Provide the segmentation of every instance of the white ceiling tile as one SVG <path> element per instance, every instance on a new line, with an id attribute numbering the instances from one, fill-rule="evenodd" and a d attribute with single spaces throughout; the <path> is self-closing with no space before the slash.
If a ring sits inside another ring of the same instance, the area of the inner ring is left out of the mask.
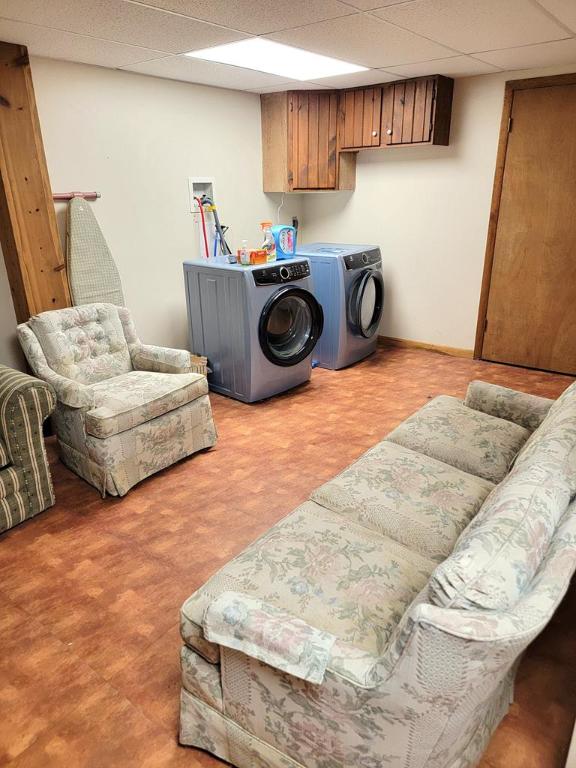
<path id="1" fill-rule="evenodd" d="M 247 69 L 181 56 L 171 56 L 165 58 L 126 67 L 130 71 L 166 78 L 231 89 L 252 90 L 285 83 L 286 79 L 278 76 Z"/>
<path id="2" fill-rule="evenodd" d="M 463 53 L 469 53 L 537 43 L 568 37 L 564 28 L 530 0 L 414 0 L 409 2 L 380 9 L 374 12 L 381 18 L 432 39 Z"/>
<path id="3" fill-rule="evenodd" d="M 478 58 L 506 70 L 536 68 L 552 66 L 569 65 L 573 64 L 576 69 L 576 39 L 572 38 L 566 40 L 550 42 L 536 45 L 514 48 L 475 54 Z"/>
<path id="4" fill-rule="evenodd" d="M 575 0 L 537 0 L 539 4 L 552 14 L 562 23 L 574 32 L 576 33 L 576 4 Z"/>
<path id="5" fill-rule="evenodd" d="M 2 17 L 122 43 L 152 48 L 166 52 L 177 53 L 228 42 L 244 38 L 244 34 L 173 14 L 119 0 L 25 0 L 1 0 L 0 7 Z"/>
<path id="6" fill-rule="evenodd" d="M 400 78 L 396 75 L 391 75 L 379 69 L 374 69 L 363 72 L 360 72 L 325 78 L 315 81 L 317 84 L 321 84 L 336 88 L 353 88 L 358 86 L 378 84 L 391 81 Z"/>
<path id="7" fill-rule="evenodd" d="M 143 48 L 115 43 L 84 36 L 24 23 L 0 19 L 0 40 L 26 45 L 31 55 L 72 61 L 114 68 L 163 56 L 163 53 Z"/>
<path id="8" fill-rule="evenodd" d="M 367 11 L 386 6 L 398 4 L 409 0 L 343 0 L 347 3 L 357 9 Z"/>
<path id="9" fill-rule="evenodd" d="M 129 2 L 140 2 L 177 13 L 244 31 L 253 34 L 262 34 L 356 13 L 354 8 L 338 0 L 165 0 L 125 0 Z"/>
<path id="10" fill-rule="evenodd" d="M 436 43 L 367 15 L 359 14 L 343 18 L 331 20 L 272 34 L 270 38 L 281 42 L 342 59 L 364 66 L 378 68 L 435 58 L 442 58 L 453 52 Z"/>
<path id="11" fill-rule="evenodd" d="M 293 90 L 307 90 L 326 91 L 335 90 L 327 86 L 322 86 L 312 82 L 290 81 L 288 82 L 282 83 L 270 86 L 266 86 L 252 89 L 249 89 L 253 92 L 262 93 L 270 93 Z"/>
<path id="12" fill-rule="evenodd" d="M 451 77 L 462 77 L 493 73 L 499 71 L 498 67 L 469 56 L 457 56 L 453 57 L 388 68 L 388 72 L 407 77 L 414 77 L 439 74 Z"/>

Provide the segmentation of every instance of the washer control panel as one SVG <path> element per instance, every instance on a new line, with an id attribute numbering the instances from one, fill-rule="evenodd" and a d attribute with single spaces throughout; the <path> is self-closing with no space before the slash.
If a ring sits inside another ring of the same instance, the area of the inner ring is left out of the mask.
<path id="1" fill-rule="evenodd" d="M 368 266 L 381 266 L 381 254 L 379 249 L 375 249 L 368 251 L 360 251 L 356 253 L 348 254 L 344 255 L 344 262 L 347 270 L 359 269 Z"/>
<path id="2" fill-rule="evenodd" d="M 288 263 L 276 262 L 272 265 L 266 266 L 253 271 L 254 280 L 256 285 L 263 286 L 297 281 L 310 276 L 310 266 L 307 260 Z"/>

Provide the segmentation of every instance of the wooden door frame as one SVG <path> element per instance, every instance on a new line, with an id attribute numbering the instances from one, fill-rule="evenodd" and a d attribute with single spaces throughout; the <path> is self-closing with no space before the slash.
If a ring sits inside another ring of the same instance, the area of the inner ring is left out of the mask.
<path id="1" fill-rule="evenodd" d="M 490 289 L 499 216 L 502 193 L 510 123 L 515 91 L 529 89 L 554 86 L 576 85 L 576 73 L 506 81 L 505 86 L 503 108 L 497 154 L 485 255 L 478 314 L 474 352 L 474 359 L 481 359 L 485 332 Z"/>

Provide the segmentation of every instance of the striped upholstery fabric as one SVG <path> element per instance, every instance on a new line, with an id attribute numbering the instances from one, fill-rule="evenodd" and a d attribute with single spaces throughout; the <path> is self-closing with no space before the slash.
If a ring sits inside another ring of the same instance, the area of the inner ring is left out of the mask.
<path id="1" fill-rule="evenodd" d="M 8 453 L 7 446 L 0 437 L 0 469 L 4 468 L 10 463 L 10 459 Z"/>
<path id="2" fill-rule="evenodd" d="M 54 504 L 54 494 L 43 439 L 42 424 L 55 408 L 55 396 L 50 386 L 30 376 L 0 365 L 0 443 L 9 460 L 0 471 L 0 533 L 35 515 Z"/>

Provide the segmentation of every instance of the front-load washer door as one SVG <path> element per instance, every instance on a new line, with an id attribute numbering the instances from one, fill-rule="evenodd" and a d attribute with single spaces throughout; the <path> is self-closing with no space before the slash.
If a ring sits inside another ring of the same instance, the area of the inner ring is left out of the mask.
<path id="1" fill-rule="evenodd" d="M 348 310 L 349 320 L 353 332 L 366 338 L 370 338 L 377 332 L 382 314 L 384 302 L 384 284 L 381 272 L 377 270 L 366 269 L 360 272 L 351 287 Z"/>
<path id="2" fill-rule="evenodd" d="M 280 366 L 294 366 L 310 355 L 322 333 L 323 325 L 323 311 L 317 300 L 309 291 L 295 287 L 286 287 L 277 291 L 268 301 L 262 311 L 259 324 L 259 340 L 264 355 L 273 363 Z"/>

